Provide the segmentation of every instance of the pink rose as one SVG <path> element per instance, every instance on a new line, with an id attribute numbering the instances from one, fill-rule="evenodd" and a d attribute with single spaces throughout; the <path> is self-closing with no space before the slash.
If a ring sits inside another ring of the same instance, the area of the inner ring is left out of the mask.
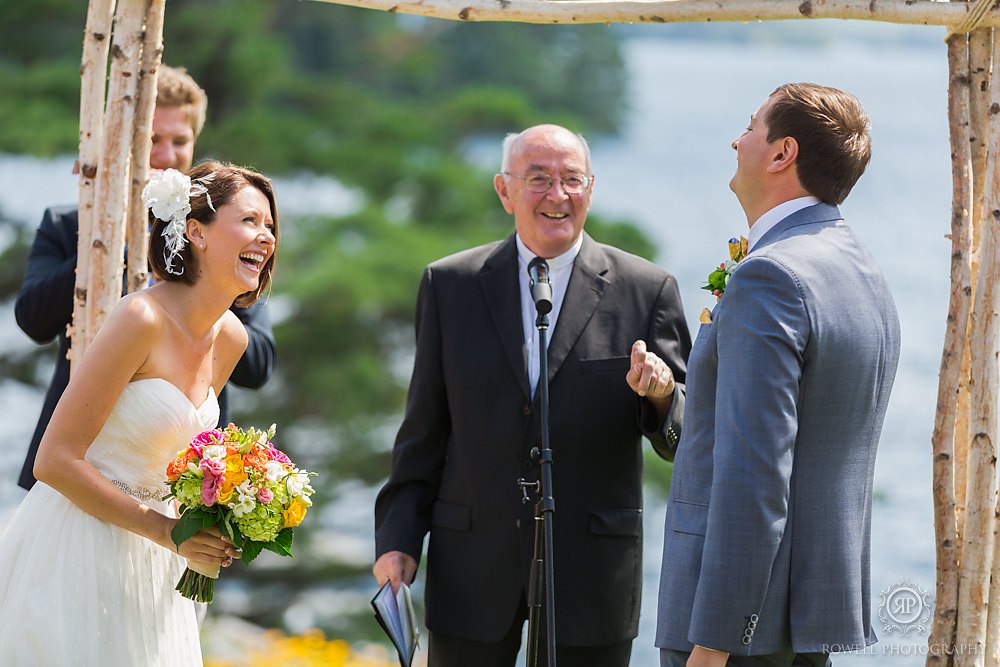
<path id="1" fill-rule="evenodd" d="M 204 475 L 201 493 L 201 500 L 205 506 L 210 507 L 214 505 L 218 499 L 219 490 L 221 478 L 211 475 Z"/>
<path id="2" fill-rule="evenodd" d="M 282 452 L 273 446 L 273 444 L 269 442 L 267 445 L 268 455 L 270 460 L 277 461 L 281 463 L 287 464 L 291 463 L 290 459 Z"/>
<path id="3" fill-rule="evenodd" d="M 266 505 L 272 502 L 274 496 L 272 491 L 269 488 L 263 487 L 258 490 L 258 498 L 260 502 Z"/>
<path id="4" fill-rule="evenodd" d="M 224 433 L 216 428 L 198 433 L 190 442 L 190 446 L 195 449 L 200 457 L 205 446 L 220 444 L 224 441 L 225 437 Z"/>
<path id="5" fill-rule="evenodd" d="M 206 473 L 205 477 L 219 477 L 223 476 L 226 470 L 226 464 L 225 460 L 208 458 L 203 458 L 200 463 L 200 467 Z"/>

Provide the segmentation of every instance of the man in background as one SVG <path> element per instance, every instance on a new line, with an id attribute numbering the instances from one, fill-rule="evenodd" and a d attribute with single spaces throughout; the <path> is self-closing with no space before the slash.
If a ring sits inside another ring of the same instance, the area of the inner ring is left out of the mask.
<path id="1" fill-rule="evenodd" d="M 45 344 L 58 337 L 59 351 L 55 368 L 18 482 L 26 490 L 36 483 L 32 473 L 36 451 L 57 402 L 68 384 L 70 366 L 67 355 L 71 342 L 66 333 L 72 318 L 77 259 L 78 209 L 72 206 L 47 208 L 34 238 L 22 284 L 15 303 L 15 316 L 19 327 L 38 344 Z M 172 168 L 186 173 L 192 166 L 195 142 L 204 124 L 207 106 L 207 95 L 185 70 L 161 65 L 157 74 L 157 97 L 153 118 L 149 168 L 157 170 Z M 276 354 L 275 343 L 266 304 L 260 301 L 249 308 L 231 307 L 245 326 L 250 337 L 247 349 L 231 376 L 231 381 L 243 387 L 258 388 L 266 382 L 272 371 Z M 227 393 L 224 389 L 219 398 L 221 426 L 229 422 Z"/>

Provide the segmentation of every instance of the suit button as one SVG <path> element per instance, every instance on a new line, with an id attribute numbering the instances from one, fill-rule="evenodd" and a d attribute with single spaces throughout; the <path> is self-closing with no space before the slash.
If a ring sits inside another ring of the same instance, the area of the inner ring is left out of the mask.
<path id="1" fill-rule="evenodd" d="M 759 615 L 755 613 L 752 613 L 750 617 L 749 621 L 755 624 L 759 621 Z"/>
<path id="2" fill-rule="evenodd" d="M 522 462 L 522 470 L 527 471 L 531 470 L 533 467 L 534 463 L 528 460 L 526 460 Z"/>
<path id="3" fill-rule="evenodd" d="M 752 641 L 750 637 L 745 635 L 744 635 L 741 641 L 743 645 L 749 645 Z"/>
<path id="4" fill-rule="evenodd" d="M 526 415 L 526 416 L 531 414 L 531 406 L 527 404 L 525 404 L 522 410 L 524 415 Z"/>

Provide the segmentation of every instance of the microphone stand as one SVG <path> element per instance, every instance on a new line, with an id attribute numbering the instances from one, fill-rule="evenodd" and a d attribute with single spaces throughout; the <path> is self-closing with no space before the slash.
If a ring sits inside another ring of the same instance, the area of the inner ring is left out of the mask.
<path id="1" fill-rule="evenodd" d="M 537 311 L 536 326 L 538 332 L 539 380 L 537 388 L 540 392 L 542 448 L 533 447 L 530 455 L 540 463 L 540 482 L 525 482 L 523 478 L 517 480 L 522 492 L 523 502 L 528 503 L 527 489 L 531 487 L 540 493 L 535 509 L 534 555 L 531 568 L 528 595 L 528 626 L 527 667 L 539 667 L 539 655 L 541 627 L 540 618 L 544 595 L 547 660 L 547 667 L 556 667 L 555 592 L 554 583 L 553 524 L 555 502 L 552 493 L 552 454 L 549 437 L 549 406 L 547 360 L 547 333 L 549 325 L 548 313 L 551 309 L 551 296 L 549 292 L 548 301 L 535 298 Z M 544 272 L 546 284 L 548 268 L 545 264 Z"/>

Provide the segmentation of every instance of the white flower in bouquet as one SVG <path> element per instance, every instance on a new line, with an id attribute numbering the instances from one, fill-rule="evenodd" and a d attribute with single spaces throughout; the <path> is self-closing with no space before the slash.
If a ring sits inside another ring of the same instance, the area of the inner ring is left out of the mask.
<path id="1" fill-rule="evenodd" d="M 227 454 L 226 449 L 224 445 L 210 445 L 203 448 L 203 458 L 210 458 L 218 460 L 224 460 Z"/>
<path id="2" fill-rule="evenodd" d="M 290 473 L 286 479 L 286 488 L 290 496 L 294 498 L 301 497 L 313 493 L 313 489 L 309 484 L 309 474 L 296 468 Z"/>
<path id="3" fill-rule="evenodd" d="M 265 466 L 265 478 L 269 481 L 275 483 L 279 482 L 287 473 L 286 467 L 281 462 L 275 461 L 269 461 Z"/>

